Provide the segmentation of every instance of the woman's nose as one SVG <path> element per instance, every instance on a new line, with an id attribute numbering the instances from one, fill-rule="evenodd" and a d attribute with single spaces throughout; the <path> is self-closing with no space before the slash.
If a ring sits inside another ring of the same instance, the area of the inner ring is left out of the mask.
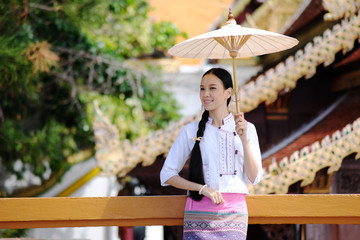
<path id="1" fill-rule="evenodd" d="M 204 97 L 210 96 L 209 95 L 209 91 L 208 90 L 204 90 L 203 93 Z"/>

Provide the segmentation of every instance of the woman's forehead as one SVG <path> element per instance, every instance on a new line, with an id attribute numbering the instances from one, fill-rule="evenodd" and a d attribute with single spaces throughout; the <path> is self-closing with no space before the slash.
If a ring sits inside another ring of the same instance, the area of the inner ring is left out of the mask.
<path id="1" fill-rule="evenodd" d="M 213 74 L 208 74 L 204 76 L 201 81 L 201 85 L 211 85 L 211 84 L 215 85 L 222 84 L 222 82 L 218 77 Z"/>

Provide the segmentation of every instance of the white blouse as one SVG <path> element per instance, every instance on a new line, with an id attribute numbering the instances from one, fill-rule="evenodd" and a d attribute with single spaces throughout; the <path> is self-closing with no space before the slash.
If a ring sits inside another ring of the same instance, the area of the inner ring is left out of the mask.
<path id="1" fill-rule="evenodd" d="M 204 135 L 200 142 L 200 146 L 203 163 L 204 178 L 205 182 L 208 186 L 221 192 L 242 193 L 249 194 L 247 183 L 255 185 L 259 182 L 263 174 L 262 168 L 261 155 L 256 129 L 253 124 L 248 122 L 247 127 L 247 136 L 253 156 L 258 166 L 258 171 L 257 176 L 254 182 L 250 181 L 243 169 L 244 164 L 243 149 L 241 141 L 235 130 L 235 123 L 233 115 L 231 113 L 223 120 L 224 124 L 219 128 L 212 125 L 212 120 L 210 116 L 205 129 Z M 198 122 L 194 122 L 186 125 L 182 130 L 171 148 L 167 156 L 160 174 L 161 186 L 168 186 L 166 181 L 180 172 L 189 158 L 195 142 L 196 133 L 198 129 Z"/>

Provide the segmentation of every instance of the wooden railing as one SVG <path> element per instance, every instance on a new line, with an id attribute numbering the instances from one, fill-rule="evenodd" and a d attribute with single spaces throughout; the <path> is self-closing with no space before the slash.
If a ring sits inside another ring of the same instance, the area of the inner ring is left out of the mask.
<path id="1" fill-rule="evenodd" d="M 144 197 L 99 197 L 77 198 L 66 197 L 52 198 L 0 198 L 0 228 L 39 228 L 62 227 L 109 226 L 121 226 L 164 225 L 171 226 L 183 224 L 183 214 L 186 196 L 148 196 Z M 249 215 L 249 224 L 348 224 L 360 224 L 360 195 L 356 194 L 342 195 L 332 195 L 328 194 L 294 195 L 288 194 L 284 195 L 255 195 L 247 196 L 247 200 Z"/>

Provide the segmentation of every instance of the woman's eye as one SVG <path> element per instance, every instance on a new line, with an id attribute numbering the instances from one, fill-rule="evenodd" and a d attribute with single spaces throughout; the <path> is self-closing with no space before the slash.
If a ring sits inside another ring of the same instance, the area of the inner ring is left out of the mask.
<path id="1" fill-rule="evenodd" d="M 212 87 L 209 89 L 216 89 L 216 87 Z"/>
<path id="2" fill-rule="evenodd" d="M 200 90 L 204 90 L 204 88 L 200 88 Z"/>

